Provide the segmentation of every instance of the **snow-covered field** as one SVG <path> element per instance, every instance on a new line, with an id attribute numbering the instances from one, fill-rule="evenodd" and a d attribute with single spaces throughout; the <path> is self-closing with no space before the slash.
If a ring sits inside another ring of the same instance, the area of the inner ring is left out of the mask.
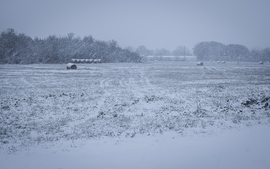
<path id="1" fill-rule="evenodd" d="M 196 66 L 196 61 L 178 62 L 167 62 L 100 64 L 77 64 L 78 70 L 66 70 L 65 65 L 0 65 L 0 72 L 0 160 L 0 164 L 6 168 L 153 168 L 270 168 L 270 151 L 269 147 L 270 135 L 270 64 L 259 65 L 258 63 L 230 63 L 222 64 L 206 62 L 203 66 Z"/>

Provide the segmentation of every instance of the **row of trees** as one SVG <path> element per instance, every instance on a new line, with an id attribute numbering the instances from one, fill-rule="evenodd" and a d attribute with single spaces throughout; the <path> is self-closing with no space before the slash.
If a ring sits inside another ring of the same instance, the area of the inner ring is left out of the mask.
<path id="1" fill-rule="evenodd" d="M 270 61 L 270 48 L 260 49 L 262 50 L 256 49 L 250 50 L 246 47 L 242 45 L 237 44 L 233 44 L 225 45 L 221 43 L 212 41 L 210 42 L 201 42 L 196 45 L 193 49 L 193 54 L 198 57 L 196 58 L 199 60 L 211 60 L 238 61 Z"/>
<path id="2" fill-rule="evenodd" d="M 82 58 L 87 59 L 102 59 L 102 62 L 140 62 L 141 58 L 138 53 L 119 47 L 116 41 L 112 40 L 107 42 L 98 40 L 96 40 L 91 36 L 87 36 L 82 39 L 78 37 L 75 38 L 73 33 L 68 34 L 67 36 L 63 37 L 50 36 L 44 39 L 37 38 L 33 39 L 25 34 L 20 34 L 16 33 L 12 28 L 2 32 L 0 36 L 0 64 L 9 63 L 23 64 L 38 63 L 65 63 L 70 62 L 72 58 L 78 59 Z"/>
<path id="3" fill-rule="evenodd" d="M 119 46 L 116 41 L 112 40 L 107 42 L 94 39 L 92 36 L 87 36 L 82 39 L 79 37 L 75 38 L 73 32 L 63 37 L 50 36 L 44 39 L 37 38 L 33 39 L 25 34 L 18 34 L 13 29 L 9 29 L 0 33 L 0 64 L 9 63 L 23 64 L 38 63 L 65 63 L 70 62 L 72 58 L 78 59 L 82 58 L 87 59 L 102 59 L 102 62 L 141 62 L 143 58 L 139 55 L 148 56 L 154 56 L 158 57 L 167 56 L 188 56 L 192 55 L 189 49 L 179 45 L 175 50 L 171 51 L 164 49 L 160 49 L 152 50 L 148 49 L 144 46 L 140 46 L 136 49 L 126 48 L 124 49 Z M 197 58 L 199 60 L 213 60 L 236 61 L 270 61 L 270 48 L 261 49 L 254 49 L 250 51 L 247 47 L 237 44 L 231 44 L 227 45 L 217 42 L 212 41 L 210 42 L 201 42 L 195 45 L 193 49 L 193 53 Z"/>
<path id="4" fill-rule="evenodd" d="M 163 49 L 158 49 L 154 50 L 148 49 L 144 46 L 139 46 L 135 51 L 141 55 L 148 56 L 154 56 L 158 57 L 167 56 L 190 56 L 192 55 L 189 49 L 183 46 L 180 46 L 176 47 L 176 49 L 172 51 L 162 48 Z"/>

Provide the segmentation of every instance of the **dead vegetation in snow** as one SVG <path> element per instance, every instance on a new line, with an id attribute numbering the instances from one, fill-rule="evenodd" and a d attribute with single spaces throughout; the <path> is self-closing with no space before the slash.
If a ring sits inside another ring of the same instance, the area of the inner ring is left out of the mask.
<path id="1" fill-rule="evenodd" d="M 269 123 L 269 80 L 269 74 L 263 73 L 269 71 L 269 67 L 257 69 L 253 64 L 242 65 L 231 64 L 215 67 L 214 63 L 210 66 L 198 67 L 193 63 L 178 65 L 179 63 L 153 63 L 149 64 L 110 64 L 94 65 L 80 69 L 75 72 L 68 72 L 63 65 L 37 65 L 29 66 L 25 65 L 13 67 L 5 64 L 1 70 L 0 131 L 0 148 L 10 153 L 32 146 L 53 144 L 62 140 L 95 139 L 106 137 L 132 138 L 139 134 L 151 135 L 162 134 L 168 131 L 174 131 L 182 135 L 197 134 L 209 134 L 213 132 L 238 127 L 242 125 L 253 126 L 251 125 Z M 249 74 L 245 72 L 254 72 Z"/>

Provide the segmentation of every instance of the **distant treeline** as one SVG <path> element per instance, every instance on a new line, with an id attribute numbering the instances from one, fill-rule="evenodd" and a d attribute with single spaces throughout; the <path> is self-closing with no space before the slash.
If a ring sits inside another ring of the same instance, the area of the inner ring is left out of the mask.
<path id="1" fill-rule="evenodd" d="M 119 47 L 116 41 L 112 40 L 107 42 L 98 40 L 96 40 L 91 36 L 87 36 L 82 39 L 79 37 L 74 37 L 74 33 L 71 33 L 66 36 L 62 37 L 50 36 L 44 39 L 36 38 L 32 39 L 32 38 L 24 34 L 20 34 L 16 33 L 13 29 L 8 29 L 2 32 L 0 36 L 0 64 L 21 64 L 44 63 L 66 63 L 71 62 L 71 59 L 100 59 L 104 62 L 140 62 L 141 58 L 139 54 L 123 48 Z"/>
<path id="2" fill-rule="evenodd" d="M 202 60 L 225 61 L 270 61 L 270 48 L 260 49 L 254 49 L 250 50 L 246 47 L 242 45 L 237 44 L 233 44 L 225 45 L 221 43 L 212 41 L 210 42 L 201 42 L 196 45 L 193 49 L 193 53 L 196 57 L 197 55 L 197 60 Z"/>
<path id="3" fill-rule="evenodd" d="M 149 49 L 142 45 L 140 46 L 136 49 L 135 48 L 135 52 L 139 53 L 140 55 L 147 56 L 154 56 L 158 57 L 169 56 L 190 56 L 192 55 L 189 49 L 183 46 L 179 46 L 177 47 L 172 51 L 169 50 L 164 48 L 152 50 L 153 49 Z"/>

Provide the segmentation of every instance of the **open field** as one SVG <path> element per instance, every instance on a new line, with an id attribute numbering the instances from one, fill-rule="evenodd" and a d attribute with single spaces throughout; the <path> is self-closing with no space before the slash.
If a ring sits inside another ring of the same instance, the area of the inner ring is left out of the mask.
<path id="1" fill-rule="evenodd" d="M 125 149 L 131 148 L 124 140 L 140 142 L 141 138 L 148 138 L 143 146 L 138 145 L 134 147 L 134 159 L 139 158 L 135 154 L 140 154 L 139 149 L 145 149 L 145 154 L 149 151 L 156 152 L 151 148 L 152 142 L 159 138 L 164 146 L 168 142 L 171 146 L 161 151 L 169 153 L 177 147 L 194 158 L 197 149 L 193 147 L 194 140 L 184 140 L 191 136 L 210 136 L 222 132 L 227 132 L 233 129 L 252 128 L 256 126 L 270 126 L 270 64 L 259 65 L 258 63 L 230 63 L 222 64 L 206 62 L 203 66 L 196 66 L 196 61 L 178 62 L 162 62 L 102 64 L 77 64 L 78 70 L 66 70 L 65 65 L 52 65 L 48 64 L 34 65 L 0 65 L 0 155 L 8 160 L 0 162 L 9 168 L 16 168 L 11 159 L 17 160 L 23 156 L 21 153 L 36 147 L 41 147 L 45 150 L 60 144 L 64 144 L 63 152 L 53 158 L 58 158 L 71 148 L 87 145 L 86 142 L 92 141 L 105 142 L 112 139 L 115 145 L 122 144 L 122 148 L 108 144 L 102 145 L 103 149 L 99 149 L 100 144 L 94 143 L 91 149 L 94 156 L 100 154 L 100 161 L 104 156 L 99 151 L 105 152 L 110 162 L 115 163 L 110 157 L 115 150 L 124 156 L 116 160 L 125 160 Z M 174 157 L 169 159 L 158 156 L 156 163 L 161 167 L 173 162 Z M 87 161 L 81 161 L 87 163 L 86 168 L 92 165 L 96 168 L 103 168 L 97 160 Z M 254 158 L 248 161 L 249 167 L 254 167 L 251 163 L 261 163 L 262 158 Z M 214 141 L 207 141 L 203 140 L 200 146 L 212 145 Z M 255 142 L 260 142 L 261 138 L 266 137 L 265 141 L 270 138 L 267 130 L 265 135 Z M 163 141 L 176 137 L 178 141 Z M 268 150 L 256 148 L 258 150 L 257 154 Z M 235 145 L 242 145 L 242 141 L 236 141 Z M 29 158 L 32 159 L 36 156 L 34 152 Z M 153 159 L 151 152 L 147 159 Z M 16 165 L 26 163 L 25 159 Z M 225 144 L 220 138 L 217 142 Z M 184 166 L 177 163 L 174 167 Z M 186 144 L 189 150 L 183 150 Z M 264 162 L 269 164 L 269 157 Z M 110 164 L 106 164 L 106 168 L 110 168 Z M 137 168 L 142 168 L 136 162 Z M 152 168 L 159 168 L 153 164 Z M 153 147 L 159 148 L 161 146 L 157 145 Z M 43 159 L 42 155 L 37 161 Z M 201 147 L 199 151 L 205 151 Z M 17 153 L 21 155 L 11 156 Z M 210 167 L 213 161 L 209 161 Z M 69 162 L 65 168 L 69 168 Z M 37 168 L 34 164 L 31 168 Z M 237 137 L 238 133 L 232 137 Z M 246 138 L 247 134 L 242 138 Z"/>
<path id="2" fill-rule="evenodd" d="M 205 63 L 205 66 L 196 66 L 196 62 L 152 62 L 140 64 L 127 63 L 111 64 L 78 64 L 78 70 L 66 70 L 64 65 L 0 65 L 0 92 L 1 96 L 0 133 L 0 148 L 8 152 L 14 152 L 31 146 L 57 142 L 63 140 L 72 140 L 111 137 L 135 137 L 140 134 L 151 135 L 160 134 L 170 131 L 174 131 L 182 135 L 199 134 L 207 134 L 232 128 L 237 128 L 242 125 L 266 124 L 270 122 L 269 106 L 270 80 L 270 64 L 259 65 L 258 63 L 228 63 L 224 64 L 210 63 Z"/>

